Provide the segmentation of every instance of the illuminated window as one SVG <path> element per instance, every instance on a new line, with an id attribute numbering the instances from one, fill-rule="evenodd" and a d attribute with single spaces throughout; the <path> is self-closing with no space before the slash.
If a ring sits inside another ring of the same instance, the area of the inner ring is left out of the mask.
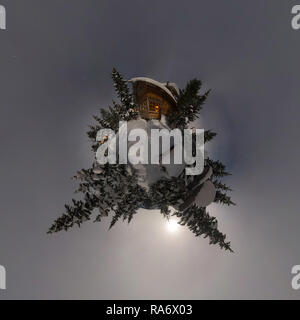
<path id="1" fill-rule="evenodd" d="M 141 104 L 140 105 L 140 112 L 142 117 L 149 118 L 159 119 L 161 114 L 161 112 L 162 100 L 158 98 L 151 95 L 147 95 L 143 100 Z"/>
<path id="2" fill-rule="evenodd" d="M 160 112 L 161 100 L 156 98 L 150 97 L 148 97 L 149 105 L 149 112 L 159 113 Z"/>

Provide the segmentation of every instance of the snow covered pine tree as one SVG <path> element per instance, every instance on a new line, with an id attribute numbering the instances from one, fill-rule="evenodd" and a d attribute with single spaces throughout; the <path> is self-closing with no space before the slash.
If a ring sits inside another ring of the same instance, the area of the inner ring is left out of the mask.
<path id="1" fill-rule="evenodd" d="M 227 193 L 232 190 L 220 180 L 228 174 L 220 161 L 215 161 L 206 156 L 204 162 L 204 169 L 201 175 L 187 176 L 184 170 L 171 174 L 165 166 L 157 166 L 162 174 L 151 180 L 154 165 L 147 165 L 146 175 L 141 179 L 139 167 L 128 164 L 112 164 L 98 165 L 96 158 L 91 168 L 79 170 L 74 178 L 80 180 L 77 192 L 83 193 L 83 200 L 72 199 L 72 205 L 65 205 L 65 213 L 55 221 L 48 231 L 50 234 L 69 229 L 75 225 L 80 226 L 84 222 L 92 219 L 95 223 L 107 216 L 112 215 L 111 227 L 120 219 L 129 223 L 140 208 L 153 209 L 158 209 L 167 220 L 172 215 L 179 218 L 179 224 L 188 228 L 197 236 L 209 237 L 209 244 L 217 244 L 221 247 L 232 252 L 230 242 L 226 241 L 226 236 L 218 230 L 218 224 L 216 218 L 209 215 L 206 208 L 208 204 L 205 198 L 205 194 L 213 194 L 213 202 L 228 205 L 234 205 Z M 110 128 L 117 133 L 119 126 L 119 121 L 126 121 L 130 124 L 160 128 L 162 124 L 170 129 L 179 128 L 181 131 L 189 127 L 190 123 L 196 119 L 209 94 L 209 91 L 200 96 L 201 81 L 196 79 L 189 81 L 184 89 L 179 90 L 175 84 L 163 84 L 149 78 L 132 78 L 133 90 L 129 90 L 128 83 L 114 68 L 111 75 L 120 103 L 113 101 L 113 106 L 106 109 L 100 109 L 101 116 L 94 116 L 96 124 L 90 128 L 87 134 L 92 142 L 92 150 L 95 154 L 102 142 L 96 140 L 98 130 Z M 141 106 L 137 100 L 137 85 L 145 84 L 165 90 L 175 103 L 168 113 L 156 115 L 154 110 L 153 116 L 141 117 L 142 113 Z M 217 136 L 214 131 L 208 130 L 204 132 L 205 144 Z M 94 209 L 98 209 L 98 213 L 92 218 Z M 170 207 L 175 208 L 175 212 L 171 213 Z M 193 145 L 195 153 L 195 139 L 193 139 Z M 148 184 L 140 183 L 146 179 Z"/>

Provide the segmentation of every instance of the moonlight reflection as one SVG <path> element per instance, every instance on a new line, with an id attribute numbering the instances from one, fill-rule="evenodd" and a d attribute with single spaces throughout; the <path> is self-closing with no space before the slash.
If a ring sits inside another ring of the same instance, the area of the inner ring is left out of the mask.
<path id="1" fill-rule="evenodd" d="M 173 233 L 178 231 L 179 227 L 179 225 L 176 219 L 170 219 L 167 223 L 167 228 L 169 232 Z"/>

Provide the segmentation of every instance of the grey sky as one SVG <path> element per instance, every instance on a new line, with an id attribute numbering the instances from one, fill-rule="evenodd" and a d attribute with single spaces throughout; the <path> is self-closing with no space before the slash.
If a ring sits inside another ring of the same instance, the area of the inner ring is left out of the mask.
<path id="1" fill-rule="evenodd" d="M 1 144 L 0 262 L 7 270 L 7 291 L 0 291 L 0 299 L 17 298 L 50 299 L 189 298 L 193 299 L 212 298 L 284 298 L 300 299 L 300 292 L 291 289 L 291 267 L 300 263 L 299 166 L 300 155 L 299 146 L 299 76 L 300 32 L 291 29 L 291 8 L 298 1 L 244 1 L 234 0 L 160 1 L 26 0 L 0 0 L 7 10 L 7 31 L 0 31 L 0 140 Z M 199 77 L 212 92 L 202 116 L 204 128 L 216 130 L 219 134 L 212 144 L 213 155 L 226 163 L 233 174 L 227 181 L 235 190 L 232 197 L 239 205 L 233 208 L 213 206 L 209 212 L 218 217 L 220 229 L 228 235 L 236 254 L 230 254 L 208 244 L 206 239 L 195 238 L 186 229 L 171 235 L 166 230 L 166 222 L 157 213 L 141 212 L 129 226 L 121 222 L 107 232 L 109 220 L 98 224 L 85 224 L 82 229 L 51 236 L 46 235 L 47 228 L 63 210 L 63 205 L 72 198 L 75 185 L 70 179 L 78 169 L 89 166 L 92 157 L 86 131 L 99 106 L 107 106 L 114 95 L 110 77 L 111 68 L 115 66 L 126 77 L 145 76 L 161 81 L 173 81 L 182 87 L 190 78 Z"/>

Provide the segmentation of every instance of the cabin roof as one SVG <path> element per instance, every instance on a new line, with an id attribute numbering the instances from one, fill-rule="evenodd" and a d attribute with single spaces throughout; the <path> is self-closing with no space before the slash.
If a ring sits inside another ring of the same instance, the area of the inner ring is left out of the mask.
<path id="1" fill-rule="evenodd" d="M 155 86 L 159 88 L 169 95 L 169 97 L 176 103 L 176 99 L 171 91 L 166 87 L 167 83 L 161 83 L 157 81 L 150 78 L 144 77 L 137 77 L 129 80 L 129 82 L 135 83 L 136 82 L 144 82 Z M 179 92 L 176 84 L 170 83 L 168 83 L 168 85 L 174 87 L 174 85 L 176 86 L 174 89 L 177 91 L 175 92 Z"/>
<path id="2" fill-rule="evenodd" d="M 161 83 L 164 85 L 168 88 L 172 88 L 176 95 L 179 96 L 180 92 L 178 87 L 176 83 L 170 82 L 166 82 L 168 83 Z"/>

